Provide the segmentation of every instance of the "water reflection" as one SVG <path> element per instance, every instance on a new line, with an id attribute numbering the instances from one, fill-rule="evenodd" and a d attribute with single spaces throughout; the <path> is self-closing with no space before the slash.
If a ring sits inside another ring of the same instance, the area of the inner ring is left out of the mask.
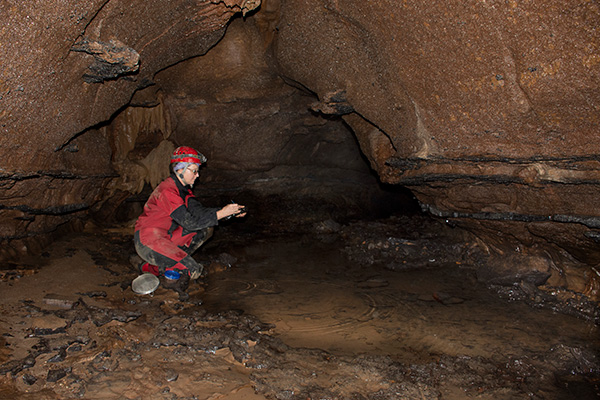
<path id="1" fill-rule="evenodd" d="M 323 349 L 334 354 L 366 354 L 389 355 L 406 362 L 425 362 L 438 355 L 485 357 L 501 362 L 510 358 L 539 357 L 561 345 L 594 349 L 600 348 L 598 328 L 583 320 L 542 309 L 535 309 L 519 302 L 507 302 L 478 283 L 472 270 L 455 265 L 432 265 L 425 269 L 395 271 L 350 263 L 337 246 L 305 238 L 282 238 L 251 243 L 234 250 L 240 261 L 235 268 L 211 277 L 204 301 L 205 308 L 215 312 L 231 309 L 240 309 L 276 326 L 272 332 L 291 346 Z"/>

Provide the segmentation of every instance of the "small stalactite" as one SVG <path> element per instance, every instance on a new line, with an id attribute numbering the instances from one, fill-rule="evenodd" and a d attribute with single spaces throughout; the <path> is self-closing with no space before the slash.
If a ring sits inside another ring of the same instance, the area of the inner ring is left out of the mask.
<path id="1" fill-rule="evenodd" d="M 600 301 L 600 271 L 596 268 L 592 267 L 590 275 L 585 287 L 582 293 L 591 300 L 596 302 Z"/>
<path id="2" fill-rule="evenodd" d="M 160 133 L 163 139 L 168 139 L 172 131 L 170 116 L 164 105 L 161 98 L 159 98 L 159 104 L 153 107 L 128 107 L 116 117 L 111 125 L 107 127 L 111 134 L 113 149 L 113 161 L 116 162 L 124 160 L 128 158 L 130 152 L 135 148 L 138 138 L 144 134 L 149 133 Z"/>
<path id="3" fill-rule="evenodd" d="M 154 149 L 143 159 L 139 162 L 145 167 L 147 174 L 144 178 L 144 183 L 148 183 L 153 188 L 154 188 L 169 175 L 169 168 L 170 158 L 175 148 L 172 142 L 164 139 L 159 145 L 159 146 Z M 138 193 L 143 189 L 139 188 Z"/>
<path id="4" fill-rule="evenodd" d="M 151 107 L 128 107 L 115 118 L 111 125 L 105 127 L 113 149 L 113 157 L 112 162 L 115 169 L 121 177 L 111 183 L 110 189 L 114 191 L 120 190 L 136 194 L 141 192 L 146 183 L 154 187 L 168 175 L 169 156 L 175 147 L 168 139 L 172 132 L 171 120 L 170 115 L 159 95 L 158 105 Z M 148 149 L 143 148 L 148 145 Z"/>

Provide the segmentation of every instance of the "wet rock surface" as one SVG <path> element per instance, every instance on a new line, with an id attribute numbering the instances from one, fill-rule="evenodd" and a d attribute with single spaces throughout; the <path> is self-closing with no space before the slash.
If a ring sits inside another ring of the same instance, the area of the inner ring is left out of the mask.
<path id="1" fill-rule="evenodd" d="M 466 267 L 474 273 L 477 280 L 506 299 L 525 302 L 535 307 L 552 309 L 564 313 L 572 314 L 596 324 L 600 324 L 600 312 L 594 291 L 590 290 L 590 295 L 579 293 L 548 281 L 551 275 L 552 261 L 548 258 L 536 257 L 537 268 L 531 268 L 531 258 L 525 267 L 521 258 L 508 255 L 502 258 L 492 256 L 479 246 L 477 237 L 457 228 L 446 222 L 425 217 L 409 217 L 399 216 L 376 222 L 359 222 L 340 229 L 340 234 L 349 244 L 343 249 L 350 259 L 364 265 L 380 264 L 392 270 L 423 268 L 437 268 L 441 265 L 452 265 Z"/>
<path id="2" fill-rule="evenodd" d="M 130 228 L 99 230 L 89 225 L 85 232 L 56 243 L 45 258 L 28 262 L 34 272 L 23 276 L 6 275 L 0 284 L 2 315 L 0 343 L 0 398 L 47 399 L 69 398 L 236 399 L 428 399 L 501 398 L 578 399 L 597 398 L 600 393 L 599 329 L 588 319 L 557 313 L 545 307 L 532 307 L 522 298 L 504 299 L 477 279 L 476 268 L 480 258 L 467 238 L 447 225 L 421 217 L 399 216 L 377 221 L 337 222 L 332 219 L 304 223 L 302 232 L 257 229 L 264 226 L 249 219 L 243 223 L 224 224 L 196 257 L 208 267 L 209 275 L 203 283 L 191 282 L 184 302 L 177 291 L 160 286 L 152 295 L 135 295 L 129 285 L 138 273 L 128 260 L 133 250 Z"/>

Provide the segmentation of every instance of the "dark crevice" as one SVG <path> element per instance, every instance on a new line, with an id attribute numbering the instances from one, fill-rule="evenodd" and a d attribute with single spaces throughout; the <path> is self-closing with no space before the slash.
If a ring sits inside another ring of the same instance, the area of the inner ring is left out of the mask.
<path id="1" fill-rule="evenodd" d="M 470 213 L 447 210 L 441 210 L 430 204 L 421 204 L 423 211 L 427 212 L 437 217 L 444 218 L 454 218 L 471 219 L 501 221 L 530 222 L 549 222 L 570 223 L 581 224 L 593 229 L 600 229 L 600 217 L 594 216 L 570 215 L 559 214 L 551 215 L 537 215 L 513 213 L 514 212 L 498 213 L 490 212 Z"/>

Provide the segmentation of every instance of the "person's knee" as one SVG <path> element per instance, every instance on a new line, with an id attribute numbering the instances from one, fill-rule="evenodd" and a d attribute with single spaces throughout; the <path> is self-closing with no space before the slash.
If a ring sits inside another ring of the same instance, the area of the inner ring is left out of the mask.
<path id="1" fill-rule="evenodd" d="M 197 239 L 199 247 L 201 245 L 213 236 L 214 231 L 214 227 L 208 227 L 198 232 L 198 237 Z"/>
<path id="2" fill-rule="evenodd" d="M 201 247 L 213 234 L 215 228 L 209 227 L 198 232 L 192 240 L 189 246 L 185 247 L 181 247 L 186 253 L 191 255 Z"/>

